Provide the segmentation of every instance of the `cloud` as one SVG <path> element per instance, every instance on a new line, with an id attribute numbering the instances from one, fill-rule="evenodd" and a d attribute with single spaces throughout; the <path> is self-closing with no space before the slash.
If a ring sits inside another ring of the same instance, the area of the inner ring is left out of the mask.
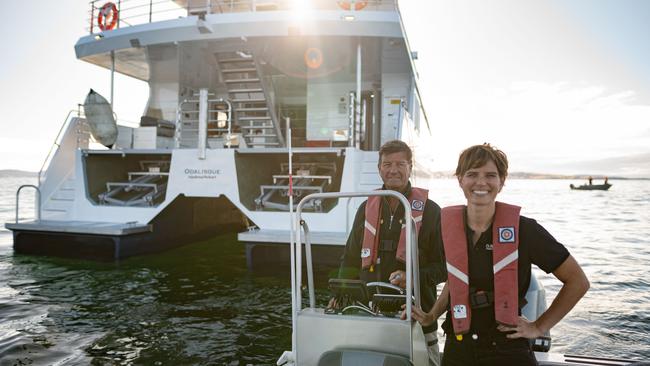
<path id="1" fill-rule="evenodd" d="M 444 97 L 444 101 L 428 111 L 431 118 L 434 143 L 425 144 L 427 154 L 433 157 L 435 170 L 445 170 L 454 169 L 459 152 L 468 146 L 485 142 L 489 142 L 507 152 L 513 170 L 552 173 L 567 161 L 601 160 L 614 156 L 625 156 L 650 152 L 650 135 L 646 124 L 650 117 L 650 106 L 633 104 L 635 93 L 631 91 L 612 92 L 602 85 L 573 84 L 568 82 L 550 83 L 528 81 L 513 83 L 508 89 L 500 88 L 478 91 L 461 95 L 449 94 Z"/>
<path id="2" fill-rule="evenodd" d="M 650 153 L 621 156 L 603 159 L 579 161 L 563 164 L 556 167 L 572 174 L 597 174 L 609 176 L 639 177 L 650 178 Z"/>

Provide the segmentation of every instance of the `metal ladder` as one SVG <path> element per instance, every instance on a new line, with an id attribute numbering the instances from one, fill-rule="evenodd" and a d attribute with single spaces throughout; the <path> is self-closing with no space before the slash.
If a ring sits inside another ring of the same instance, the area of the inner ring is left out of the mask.
<path id="1" fill-rule="evenodd" d="M 264 86 L 259 66 L 251 53 L 237 52 L 226 52 L 217 54 L 217 61 L 222 78 L 227 88 L 229 97 L 233 107 L 234 115 L 233 119 L 242 131 L 242 135 L 248 147 L 284 147 L 284 142 L 272 102 L 269 96 L 268 87 Z"/>

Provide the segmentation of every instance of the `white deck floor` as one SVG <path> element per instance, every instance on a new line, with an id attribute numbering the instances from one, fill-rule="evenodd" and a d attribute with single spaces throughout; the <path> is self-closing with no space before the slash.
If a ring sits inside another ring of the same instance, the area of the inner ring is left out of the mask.
<path id="1" fill-rule="evenodd" d="M 10 230 L 37 231 L 65 233 L 87 234 L 96 235 L 110 235 L 121 236 L 152 231 L 151 225 L 147 224 L 141 224 L 133 222 L 125 223 L 98 222 L 94 221 L 65 221 L 43 220 L 35 220 L 16 223 L 6 223 L 5 227 Z"/>

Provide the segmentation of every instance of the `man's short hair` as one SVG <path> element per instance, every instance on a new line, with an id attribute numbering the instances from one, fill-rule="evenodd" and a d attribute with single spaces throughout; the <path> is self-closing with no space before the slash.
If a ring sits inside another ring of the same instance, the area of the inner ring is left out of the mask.
<path id="1" fill-rule="evenodd" d="M 379 151 L 379 157 L 378 166 L 381 162 L 382 156 L 385 155 L 401 152 L 405 152 L 406 153 L 409 164 L 412 164 L 412 152 L 409 146 L 404 142 L 400 140 L 392 140 L 387 142 L 382 145 Z"/>
<path id="2" fill-rule="evenodd" d="M 487 143 L 480 145 L 475 145 L 468 148 L 461 152 L 455 174 L 458 177 L 462 177 L 468 170 L 481 167 L 491 160 L 495 163 L 498 172 L 501 179 L 506 179 L 508 172 L 508 162 L 506 154 L 502 151 Z"/>

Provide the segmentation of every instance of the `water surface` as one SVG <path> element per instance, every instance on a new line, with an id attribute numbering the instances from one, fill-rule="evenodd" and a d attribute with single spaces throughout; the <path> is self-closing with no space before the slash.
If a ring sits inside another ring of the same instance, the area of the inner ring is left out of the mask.
<path id="1" fill-rule="evenodd" d="M 2 228 L 0 232 L 0 365 L 272 365 L 283 350 L 289 349 L 291 336 L 289 275 L 286 269 L 274 274 L 250 273 L 245 269 L 244 249 L 231 234 L 184 246 L 161 254 L 128 259 L 117 264 L 17 255 L 13 253 L 11 233 Z M 569 315 L 552 330 L 554 352 L 650 359 L 650 282 L 647 264 L 650 260 L 650 181 L 611 181 L 614 185 L 609 192 L 569 191 L 569 180 L 510 180 L 499 199 L 523 206 L 522 214 L 536 219 L 570 250 L 583 267 L 592 284 L 591 290 Z M 0 178 L 0 222 L 14 221 L 15 188 L 31 181 L 24 178 Z M 432 198 L 442 205 L 462 203 L 462 194 L 455 180 L 433 180 L 427 183 Z M 561 284 L 552 276 L 536 270 L 546 288 L 549 302 L 559 289 Z M 27 217 L 33 213 L 33 195 L 26 190 L 21 201 L 21 215 Z M 317 300 L 325 301 L 328 295 L 321 289 Z"/>

